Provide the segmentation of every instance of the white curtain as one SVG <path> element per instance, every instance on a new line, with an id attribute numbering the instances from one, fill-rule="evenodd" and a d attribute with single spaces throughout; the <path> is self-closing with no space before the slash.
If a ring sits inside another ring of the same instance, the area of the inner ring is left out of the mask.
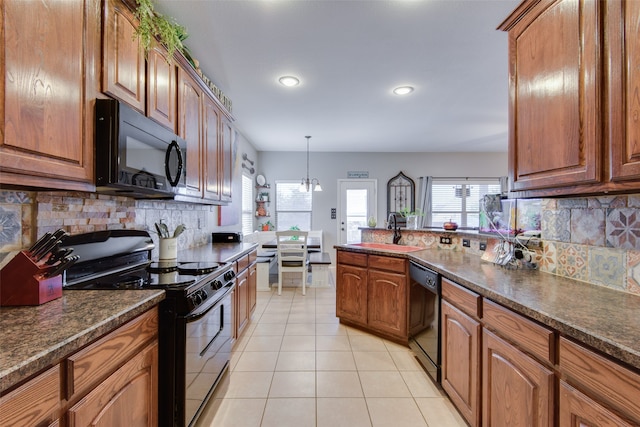
<path id="1" fill-rule="evenodd" d="M 418 218 L 418 228 L 423 228 L 431 225 L 432 217 L 431 207 L 432 199 L 432 191 L 433 177 L 429 176 L 420 177 L 418 205 L 418 208 L 424 215 Z"/>

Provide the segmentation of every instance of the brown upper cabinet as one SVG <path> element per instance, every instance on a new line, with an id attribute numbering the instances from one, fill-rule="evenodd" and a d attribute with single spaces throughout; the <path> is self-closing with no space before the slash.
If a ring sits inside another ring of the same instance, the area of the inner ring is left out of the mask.
<path id="1" fill-rule="evenodd" d="M 121 100 L 144 114 L 146 103 L 146 93 L 145 89 L 146 79 L 144 52 L 138 39 L 135 34 L 138 23 L 131 10 L 119 0 L 107 0 L 104 10 L 103 39 L 103 92 Z"/>
<path id="2" fill-rule="evenodd" d="M 92 2 L 26 2 L 18 0 L 6 0 L 0 3 L 0 19 L 3 23 L 0 45 L 0 70 L 3 77 L 0 81 L 1 104 L 0 109 L 0 184 L 84 191 L 94 191 L 93 122 L 90 112 L 99 90 L 96 78 L 99 74 L 96 57 L 100 52 L 100 7 Z"/>
<path id="3" fill-rule="evenodd" d="M 47 3 L 7 0 L 0 3 L 0 18 L 5 25 L 1 33 L 0 68 L 4 76 L 0 84 L 0 94 L 4 95 L 0 110 L 0 184 L 21 188 L 28 187 L 95 192 L 94 159 L 94 99 L 108 96 L 119 99 L 187 140 L 187 190 L 176 198 L 195 203 L 224 204 L 231 201 L 233 169 L 233 146 L 236 132 L 232 124 L 233 119 L 184 57 L 179 53 L 168 59 L 166 48 L 154 42 L 146 56 L 135 34 L 137 23 L 132 9 L 136 3 L 130 0 L 91 0 Z"/>
<path id="4" fill-rule="evenodd" d="M 174 61 L 168 61 L 168 54 L 165 48 L 159 43 L 154 43 L 147 55 L 147 89 L 146 106 L 147 116 L 153 119 L 173 132 L 177 132 L 177 67 Z"/>
<path id="5" fill-rule="evenodd" d="M 640 19 L 640 6 L 638 2 L 553 0 L 525 0 L 499 28 L 509 33 L 509 89 L 510 93 L 509 124 L 509 173 L 513 195 L 519 197 L 535 197 L 574 194 L 591 194 L 632 191 L 640 188 L 639 108 L 640 104 L 636 94 L 640 85 L 640 43 L 636 34 Z"/>

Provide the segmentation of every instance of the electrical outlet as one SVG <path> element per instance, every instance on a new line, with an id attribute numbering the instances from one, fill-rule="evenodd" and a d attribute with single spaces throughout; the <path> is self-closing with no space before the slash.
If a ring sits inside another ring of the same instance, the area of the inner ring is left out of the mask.
<path id="1" fill-rule="evenodd" d="M 479 250 L 483 251 L 486 250 L 486 243 L 480 243 L 479 246 Z"/>
<path id="2" fill-rule="evenodd" d="M 463 247 L 470 247 L 470 240 L 468 239 L 463 239 L 462 242 Z"/>
<path id="3" fill-rule="evenodd" d="M 449 245 L 453 242 L 452 241 L 451 237 L 440 236 L 440 243 L 442 244 Z"/>

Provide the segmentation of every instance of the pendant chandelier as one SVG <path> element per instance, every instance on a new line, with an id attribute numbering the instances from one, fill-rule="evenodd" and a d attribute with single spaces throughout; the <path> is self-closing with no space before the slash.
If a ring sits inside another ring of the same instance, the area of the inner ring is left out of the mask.
<path id="1" fill-rule="evenodd" d="M 305 136 L 307 143 L 307 167 L 306 172 L 307 170 L 306 179 L 302 177 L 301 186 L 301 191 L 304 190 L 308 192 L 312 189 L 314 191 L 322 191 L 322 188 L 317 178 L 309 179 L 309 140 L 312 136 Z"/>

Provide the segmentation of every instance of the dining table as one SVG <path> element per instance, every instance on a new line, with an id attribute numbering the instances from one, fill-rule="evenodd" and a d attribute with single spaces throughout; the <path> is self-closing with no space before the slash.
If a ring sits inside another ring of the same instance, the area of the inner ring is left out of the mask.
<path id="1" fill-rule="evenodd" d="M 307 251 L 319 251 L 322 249 L 321 242 L 321 238 L 314 238 L 312 237 L 307 239 Z M 273 239 L 262 244 L 262 249 L 277 249 L 277 239 Z"/>

